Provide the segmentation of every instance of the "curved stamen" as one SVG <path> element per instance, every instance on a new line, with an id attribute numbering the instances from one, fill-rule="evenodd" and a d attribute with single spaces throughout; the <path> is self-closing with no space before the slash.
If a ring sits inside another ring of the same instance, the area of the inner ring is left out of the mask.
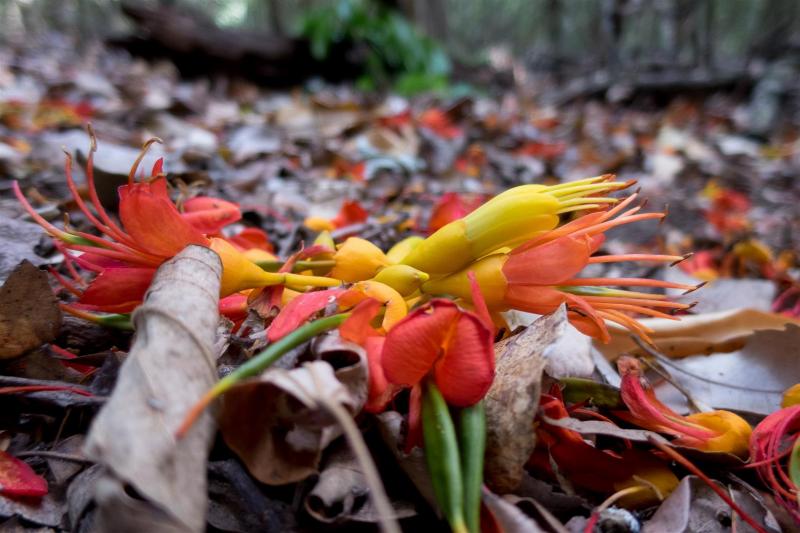
<path id="1" fill-rule="evenodd" d="M 696 290 L 697 286 L 660 280 L 655 280 L 640 278 L 576 278 L 569 280 L 558 283 L 561 285 L 566 286 L 586 285 L 589 286 L 645 286 L 663 288 L 670 288 L 686 290 Z"/>
<path id="2" fill-rule="evenodd" d="M 16 197 L 26 211 L 36 223 L 40 225 L 51 237 L 57 238 L 68 242 L 70 235 L 69 233 L 56 227 L 41 216 L 36 211 L 23 195 L 17 180 L 12 180 L 12 189 Z"/>
<path id="3" fill-rule="evenodd" d="M 631 261 L 648 261 L 669 262 L 673 263 L 683 261 L 686 256 L 681 256 L 654 254 L 625 254 L 621 255 L 616 255 L 594 256 L 590 257 L 588 263 L 605 263 Z"/>
<path id="4" fill-rule="evenodd" d="M 635 312 L 640 314 L 658 318 L 662 318 L 670 320 L 679 320 L 679 318 L 659 311 L 641 306 L 628 304 L 616 303 L 607 303 L 603 304 L 599 304 L 595 307 L 598 309 L 605 310 L 611 309 L 615 310 Z"/>
<path id="5" fill-rule="evenodd" d="M 89 132 L 91 143 L 89 154 L 87 159 L 86 168 L 87 187 L 91 201 L 100 218 L 112 233 L 108 234 L 118 241 L 132 247 L 136 247 L 133 239 L 118 226 L 111 218 L 103 207 L 96 190 L 94 179 L 93 159 L 97 146 L 97 141 L 91 124 L 87 127 Z"/>
<path id="6" fill-rule="evenodd" d="M 128 185 L 133 185 L 135 180 L 135 175 L 141 162 L 152 145 L 152 144 L 157 143 L 162 144 L 163 142 L 160 138 L 156 137 L 147 140 L 143 146 L 141 151 L 133 164 L 129 173 L 128 180 Z"/>

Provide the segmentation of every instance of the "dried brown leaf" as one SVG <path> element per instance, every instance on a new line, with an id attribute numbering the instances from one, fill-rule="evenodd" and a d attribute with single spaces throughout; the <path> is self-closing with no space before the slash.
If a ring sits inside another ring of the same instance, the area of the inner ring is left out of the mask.
<path id="1" fill-rule="evenodd" d="M 729 352 L 742 348 L 756 330 L 783 330 L 788 323 L 800 324 L 799 320 L 782 315 L 749 309 L 736 309 L 736 310 L 681 317 L 680 321 L 661 319 L 643 319 L 639 322 L 653 330 L 651 336 L 660 351 L 671 357 L 683 357 L 695 354 L 708 354 L 718 352 Z M 597 348 L 611 361 L 625 353 L 642 355 L 643 351 L 631 339 L 629 331 L 611 323 L 608 328 L 612 336 L 611 343 L 603 345 L 597 342 Z"/>
<path id="2" fill-rule="evenodd" d="M 520 333 L 502 341 L 495 346 L 496 359 L 496 370 L 494 382 L 486 397 L 487 441 L 485 473 L 487 484 L 497 493 L 511 492 L 522 479 L 523 467 L 533 451 L 536 441 L 533 421 L 538 409 L 542 374 L 546 364 L 545 351 L 562 335 L 566 322 L 566 311 L 562 306 L 553 314 L 541 317 Z"/>
<path id="3" fill-rule="evenodd" d="M 23 260 L 13 271 L 0 289 L 0 359 L 13 358 L 54 339 L 58 334 L 61 323 L 61 312 L 56 298 L 49 285 L 47 274 L 37 268 L 27 260 Z"/>

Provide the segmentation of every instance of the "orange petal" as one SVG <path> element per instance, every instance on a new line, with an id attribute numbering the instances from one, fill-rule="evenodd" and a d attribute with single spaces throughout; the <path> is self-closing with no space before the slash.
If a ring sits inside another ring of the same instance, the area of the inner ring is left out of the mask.
<path id="1" fill-rule="evenodd" d="M 504 301 L 509 307 L 532 313 L 541 314 L 547 314 L 553 311 L 560 305 L 566 301 L 566 295 L 552 287 L 546 286 L 526 286 L 509 286 L 504 297 Z"/>
<path id="2" fill-rule="evenodd" d="M 519 252 L 512 251 L 503 268 L 503 272 L 510 284 L 546 285 L 556 285 L 575 276 L 587 265 L 591 254 L 593 241 L 586 237 L 579 237 L 565 236 L 548 243 Z"/>
<path id="3" fill-rule="evenodd" d="M 435 380 L 448 404 L 459 407 L 471 406 L 481 400 L 489 389 L 494 378 L 494 352 L 492 331 L 475 315 L 468 312 L 462 312 L 451 335 L 443 357 L 435 363 Z"/>
<path id="4" fill-rule="evenodd" d="M 174 256 L 190 244 L 209 246 L 208 240 L 187 221 L 183 219 L 168 195 L 165 178 L 160 178 L 148 183 L 137 183 L 121 186 L 119 190 L 120 199 L 119 214 L 125 230 L 143 251 L 165 258 Z"/>

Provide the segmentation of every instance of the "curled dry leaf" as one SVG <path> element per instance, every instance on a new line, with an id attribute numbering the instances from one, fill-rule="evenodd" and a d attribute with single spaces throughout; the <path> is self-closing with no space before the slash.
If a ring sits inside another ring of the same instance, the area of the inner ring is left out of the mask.
<path id="1" fill-rule="evenodd" d="M 314 518 L 322 522 L 329 523 L 353 521 L 357 522 L 376 523 L 378 519 L 378 512 L 368 497 L 369 488 L 361 468 L 355 456 L 349 447 L 344 442 L 333 453 L 329 454 L 325 465 L 322 469 L 318 481 L 305 500 L 305 508 Z M 416 511 L 412 503 L 400 500 L 393 500 L 392 505 L 396 520 L 416 515 Z"/>
<path id="2" fill-rule="evenodd" d="M 645 319 L 639 320 L 643 325 L 653 330 L 651 337 L 661 352 L 671 357 L 683 357 L 695 354 L 708 354 L 718 352 L 729 352 L 742 348 L 756 330 L 783 330 L 788 323 L 800 324 L 800 320 L 777 314 L 748 309 L 736 310 L 682 317 L 680 321 L 661 319 Z M 608 327 L 612 337 L 611 342 L 605 345 L 598 343 L 596 347 L 610 360 L 614 360 L 623 353 L 642 355 L 643 352 L 630 337 L 630 332 L 611 323 Z"/>
<path id="3" fill-rule="evenodd" d="M 355 402 L 355 412 L 359 412 L 366 401 L 368 393 L 368 365 L 365 351 L 360 345 L 343 339 L 339 334 L 338 330 L 334 330 L 326 334 L 319 336 L 312 346 L 313 353 L 320 359 L 328 363 L 333 367 L 336 377 L 347 389 Z"/>
<path id="4" fill-rule="evenodd" d="M 566 313 L 563 306 L 555 312 L 538 319 L 520 333 L 495 344 L 496 368 L 494 381 L 486 397 L 487 440 L 485 474 L 487 484 L 496 492 L 503 493 L 512 491 L 522 479 L 524 465 L 528 460 L 535 447 L 536 439 L 533 423 L 538 407 L 541 390 L 541 377 L 546 364 L 545 351 L 562 335 L 566 321 Z"/>
<path id="5" fill-rule="evenodd" d="M 751 527 L 744 523 L 716 493 L 698 478 L 694 476 L 686 476 L 675 490 L 661 505 L 652 518 L 643 525 L 642 533 L 661 533 L 667 531 L 678 533 L 704 532 L 713 533 L 724 533 L 730 531 L 752 531 Z M 778 532 L 782 530 L 772 515 L 750 492 L 737 487 L 729 486 L 728 491 L 731 497 L 740 506 L 768 532 Z"/>
<path id="6" fill-rule="evenodd" d="M 345 407 L 351 414 L 357 412 L 357 402 L 344 384 L 337 379 L 330 363 L 315 361 L 290 370 L 274 369 L 264 372 L 259 378 L 245 382 L 233 388 L 225 395 L 220 420 L 221 431 L 228 446 L 238 454 L 255 478 L 267 484 L 278 485 L 299 481 L 316 472 L 322 452 L 332 440 L 341 435 L 341 430 L 333 417 L 323 408 L 322 397 L 327 402 L 335 402 Z"/>
<path id="7" fill-rule="evenodd" d="M 23 260 L 13 271 L 0 289 L 0 360 L 18 356 L 56 338 L 61 325 L 61 313 L 57 299 L 50 287 L 46 273 L 37 268 L 27 260 Z"/>
<path id="8" fill-rule="evenodd" d="M 222 267 L 218 256 L 207 247 L 189 246 L 159 268 L 141 306 L 134 314 L 136 333 L 130 353 L 123 364 L 112 396 L 96 418 L 87 437 L 86 456 L 105 466 L 105 474 L 96 484 L 95 498 L 99 507 L 98 528 L 107 531 L 141 530 L 154 531 L 204 531 L 207 501 L 206 480 L 206 460 L 213 433 L 213 420 L 210 414 L 204 414 L 185 437 L 176 441 L 174 433 L 191 407 L 213 384 L 216 377 L 213 349 L 215 332 L 218 322 L 218 297 Z M 130 497 L 132 489 L 139 498 Z"/>

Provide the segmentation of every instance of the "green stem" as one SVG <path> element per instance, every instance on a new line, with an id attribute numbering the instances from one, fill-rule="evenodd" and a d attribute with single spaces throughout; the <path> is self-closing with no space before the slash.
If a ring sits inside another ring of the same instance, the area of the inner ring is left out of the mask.
<path id="1" fill-rule="evenodd" d="M 439 389 L 432 381 L 428 380 L 423 390 L 422 407 L 423 432 L 425 456 L 436 500 L 454 533 L 468 533 L 464 517 L 463 500 L 463 480 L 457 440 L 455 429 L 448 407 Z"/>
<path id="2" fill-rule="evenodd" d="M 317 260 L 313 261 L 307 260 L 296 261 L 292 270 L 294 272 L 300 272 L 306 270 L 331 270 L 335 265 L 335 261 L 331 260 Z M 257 261 L 256 264 L 265 271 L 272 272 L 276 272 L 284 265 L 284 261 L 276 260 L 271 261 Z"/>
<path id="3" fill-rule="evenodd" d="M 176 437 L 181 439 L 208 405 L 215 399 L 243 380 L 258 375 L 289 351 L 301 345 L 319 334 L 337 327 L 349 317 L 351 313 L 342 313 L 326 317 L 307 323 L 269 346 L 220 380 L 192 407 L 176 432 Z"/>
<path id="4" fill-rule="evenodd" d="M 484 458 L 486 443 L 486 430 L 485 407 L 484 402 L 481 401 L 475 405 L 462 409 L 460 413 L 459 434 L 464 491 L 464 514 L 468 530 L 472 533 L 480 533 L 480 517 L 481 491 L 483 483 L 483 476 Z"/>
<path id="5" fill-rule="evenodd" d="M 309 322 L 270 345 L 264 350 L 257 354 L 219 381 L 214 388 L 222 388 L 223 392 L 227 390 L 233 385 L 247 378 L 257 376 L 283 356 L 287 352 L 301 345 L 319 334 L 338 327 L 351 313 L 340 313 Z"/>

